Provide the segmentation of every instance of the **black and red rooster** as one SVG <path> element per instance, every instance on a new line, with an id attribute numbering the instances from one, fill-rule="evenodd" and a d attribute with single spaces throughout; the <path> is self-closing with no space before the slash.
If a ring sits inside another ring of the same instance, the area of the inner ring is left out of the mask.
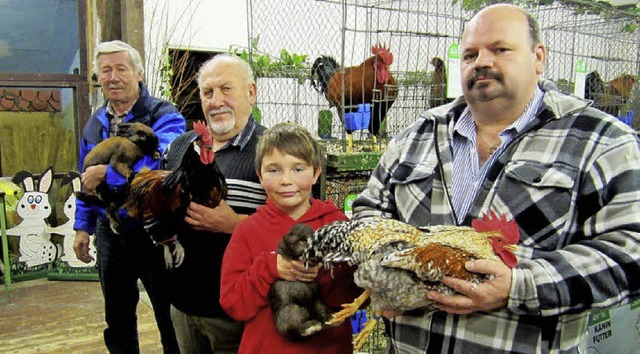
<path id="1" fill-rule="evenodd" d="M 388 67 L 393 63 L 393 55 L 386 46 L 375 44 L 371 50 L 373 55 L 357 66 L 342 68 L 335 59 L 329 56 L 322 56 L 316 59 L 312 66 L 311 83 L 314 88 L 325 96 L 331 106 L 336 107 L 344 125 L 345 120 L 342 114 L 342 107 L 346 113 L 357 111 L 357 104 L 371 103 L 371 116 L 368 128 L 375 143 L 380 132 L 380 128 L 388 110 L 396 100 L 397 90 L 396 81 Z M 352 145 L 351 131 L 347 131 L 349 147 Z M 341 102 L 344 92 L 344 108 Z"/>
<path id="2" fill-rule="evenodd" d="M 174 171 L 164 170 L 148 170 L 139 172 L 132 181 L 128 199 L 125 205 L 128 215 L 143 222 L 146 231 L 155 243 L 166 245 L 176 241 L 176 235 L 180 229 L 184 227 L 184 219 L 189 205 L 192 201 L 208 207 L 215 208 L 227 195 L 227 184 L 215 161 L 211 132 L 204 122 L 199 121 L 194 124 L 194 130 L 197 136 L 187 149 L 178 168 Z"/>

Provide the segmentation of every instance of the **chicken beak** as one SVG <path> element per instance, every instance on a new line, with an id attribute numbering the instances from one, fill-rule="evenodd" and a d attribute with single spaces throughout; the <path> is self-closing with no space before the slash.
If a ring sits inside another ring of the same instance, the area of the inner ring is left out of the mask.
<path id="1" fill-rule="evenodd" d="M 504 248 L 512 252 L 514 252 L 518 249 L 518 245 L 514 244 L 508 244 L 510 245 L 505 245 Z"/>

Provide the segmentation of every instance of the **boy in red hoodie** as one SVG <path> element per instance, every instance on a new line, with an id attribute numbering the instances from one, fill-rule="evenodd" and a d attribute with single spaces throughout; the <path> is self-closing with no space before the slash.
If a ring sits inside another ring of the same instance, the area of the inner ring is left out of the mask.
<path id="1" fill-rule="evenodd" d="M 257 173 L 268 197 L 266 204 L 237 226 L 226 249 L 222 265 L 220 302 L 224 310 L 233 318 L 246 324 L 238 353 L 270 353 L 285 354 L 324 353 L 328 354 L 353 353 L 351 324 L 346 320 L 342 325 L 325 329 L 300 341 L 292 342 L 277 332 L 268 296 L 272 284 L 278 280 L 314 281 L 318 284 L 322 300 L 332 313 L 339 310 L 341 304 L 350 302 L 359 294 L 353 282 L 353 269 L 343 264 L 330 271 L 316 267 L 305 269 L 299 260 L 290 261 L 275 252 L 282 237 L 297 223 L 304 223 L 315 229 L 332 222 L 348 218 L 331 203 L 315 199 L 310 196 L 312 186 L 321 174 L 321 157 L 318 145 L 306 129 L 294 123 L 281 123 L 264 132 L 258 144 L 256 154 L 256 167 Z"/>

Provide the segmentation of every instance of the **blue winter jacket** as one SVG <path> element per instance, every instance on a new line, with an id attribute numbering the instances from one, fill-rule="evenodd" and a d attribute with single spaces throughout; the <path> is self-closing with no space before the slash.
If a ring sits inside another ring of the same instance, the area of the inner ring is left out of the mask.
<path id="1" fill-rule="evenodd" d="M 123 122 L 140 122 L 152 127 L 159 140 L 159 150 L 162 155 L 169 143 L 186 130 L 186 123 L 184 118 L 172 103 L 151 96 L 146 86 L 141 81 L 140 86 L 140 96 L 130 111 L 123 120 Z M 106 113 L 107 102 L 94 112 L 85 125 L 80 143 L 80 150 L 78 168 L 80 172 L 84 170 L 83 162 L 87 153 L 103 140 L 108 139 L 109 129 L 109 119 Z M 85 230 L 90 234 L 94 234 L 98 217 L 106 218 L 105 208 L 87 204 L 77 199 L 76 204 L 77 208 L 74 226 L 74 230 Z M 106 183 L 110 189 L 116 191 L 126 183 L 126 178 L 107 164 Z M 145 156 L 132 166 L 135 173 L 144 167 L 152 169 L 157 169 L 160 160 L 155 160 L 150 156 Z"/>

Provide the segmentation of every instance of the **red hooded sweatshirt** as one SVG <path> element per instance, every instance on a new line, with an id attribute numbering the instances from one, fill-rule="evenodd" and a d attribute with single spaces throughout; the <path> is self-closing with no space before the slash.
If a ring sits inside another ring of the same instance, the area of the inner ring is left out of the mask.
<path id="1" fill-rule="evenodd" d="M 286 354 L 322 353 L 331 354 L 353 354 L 351 322 L 346 321 L 338 327 L 325 329 L 299 342 L 291 342 L 277 332 L 268 298 L 269 289 L 274 282 L 280 279 L 277 270 L 276 251 L 279 240 L 297 223 L 304 223 L 315 229 L 338 220 L 347 220 L 346 216 L 330 202 L 311 199 L 311 209 L 297 220 L 293 220 L 270 200 L 256 212 L 237 226 L 226 249 L 222 265 L 220 302 L 223 309 L 233 318 L 246 324 L 239 348 L 239 354 L 269 353 Z M 343 303 L 348 303 L 358 296 L 358 290 L 353 281 L 353 268 L 340 264 L 332 270 L 321 269 L 316 279 L 324 303 L 333 312 L 340 310 Z"/>

